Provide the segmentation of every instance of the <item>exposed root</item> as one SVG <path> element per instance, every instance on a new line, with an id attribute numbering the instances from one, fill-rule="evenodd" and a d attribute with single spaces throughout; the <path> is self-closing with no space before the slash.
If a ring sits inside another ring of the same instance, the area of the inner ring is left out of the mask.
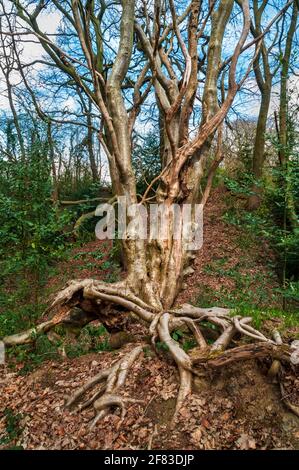
<path id="1" fill-rule="evenodd" d="M 228 318 L 230 311 L 230 309 L 222 308 L 219 307 L 205 308 L 196 307 L 192 305 L 188 304 L 184 304 L 178 309 L 172 309 L 171 312 L 179 316 L 186 316 L 192 318 L 198 319 L 205 320 L 209 317 Z"/>
<path id="2" fill-rule="evenodd" d="M 117 305 L 121 305 L 129 311 L 131 311 L 138 315 L 142 319 L 146 321 L 150 321 L 154 318 L 154 314 L 132 301 L 126 298 L 119 295 L 114 295 L 108 294 L 91 286 L 87 289 L 84 290 L 85 298 L 96 298 L 107 302 L 111 302 Z"/>
<path id="3" fill-rule="evenodd" d="M 270 368 L 268 372 L 268 376 L 273 378 L 277 376 L 281 370 L 281 363 L 279 360 L 275 359 L 274 359 Z M 279 332 L 276 330 L 274 330 L 272 334 L 273 334 L 273 337 L 276 344 L 281 345 L 283 344 L 283 342 Z"/>
<path id="4" fill-rule="evenodd" d="M 202 333 L 196 324 L 192 319 L 185 318 L 183 317 L 184 322 L 185 322 L 192 332 L 197 343 L 200 348 L 204 350 L 205 349 L 207 348 L 207 343 Z"/>
<path id="5" fill-rule="evenodd" d="M 180 377 L 180 384 L 174 417 L 174 421 L 191 391 L 192 375 L 200 375 L 196 367 L 201 366 L 215 368 L 227 365 L 232 362 L 257 358 L 271 357 L 274 361 L 270 370 L 270 375 L 278 375 L 282 362 L 287 362 L 295 365 L 299 363 L 299 346 L 297 341 L 290 346 L 283 343 L 278 333 L 274 333 L 274 340 L 268 338 L 250 325 L 251 317 L 230 316 L 230 310 L 216 307 L 210 308 L 200 308 L 187 304 L 167 312 L 158 310 L 137 297 L 131 289 L 126 280 L 113 284 L 107 284 L 103 282 L 86 279 L 71 282 L 59 293 L 50 307 L 55 313 L 52 319 L 22 333 L 4 338 L 4 343 L 9 346 L 28 343 L 34 340 L 35 334 L 45 333 L 58 324 L 68 321 L 67 317 L 75 307 L 84 311 L 86 315 L 83 319 L 83 324 L 95 318 L 101 319 L 102 311 L 106 309 L 106 317 L 112 312 L 106 307 L 112 304 L 136 315 L 143 321 L 149 324 L 149 333 L 154 347 L 158 338 L 168 347 L 169 353 L 177 365 Z M 95 385 L 101 383 L 100 388 L 89 398 L 79 405 L 79 409 L 83 409 L 93 404 L 95 411 L 95 416 L 92 427 L 115 406 L 121 408 L 121 418 L 125 412 L 125 403 L 130 402 L 139 402 L 129 397 L 122 397 L 117 393 L 125 383 L 129 370 L 142 351 L 142 346 L 139 345 L 108 369 L 102 371 L 77 390 L 67 401 L 66 406 L 70 407 Z M 198 346 L 188 354 L 184 351 L 179 342 L 174 340 L 171 335 L 172 331 L 182 325 L 187 326 L 193 334 Z M 210 347 L 205 338 L 205 321 L 215 325 L 213 334 L 217 335 Z M 236 335 L 239 340 L 240 334 L 256 342 L 228 349 Z"/>
<path id="6" fill-rule="evenodd" d="M 154 438 L 158 435 L 158 429 L 156 424 L 154 427 L 154 429 L 150 437 L 148 444 L 147 450 L 151 450 L 152 448 Z"/>
<path id="7" fill-rule="evenodd" d="M 76 391 L 67 401 L 65 405 L 68 408 L 76 402 L 78 398 L 79 398 L 88 390 L 98 383 L 107 378 L 111 374 L 112 370 L 113 369 L 107 369 L 103 371 L 102 371 L 98 374 L 92 378 Z"/>
<path id="8" fill-rule="evenodd" d="M 98 398 L 104 393 L 105 389 L 105 385 L 102 385 L 99 390 L 92 395 L 90 399 L 87 400 L 80 404 L 79 403 L 78 410 L 80 411 L 88 407 L 94 403 L 97 399 Z"/>
<path id="9" fill-rule="evenodd" d="M 242 334 L 259 341 L 263 341 L 267 342 L 274 343 L 271 339 L 266 338 L 263 334 L 249 325 L 247 324 L 249 319 L 249 321 L 251 321 L 251 317 L 243 318 L 239 316 L 234 316 L 233 319 L 234 325 L 237 331 L 238 331 Z"/>
<path id="10" fill-rule="evenodd" d="M 156 349 L 155 343 L 157 338 L 158 338 L 158 330 L 157 330 L 160 319 L 163 312 L 158 313 L 160 314 L 155 315 L 155 316 L 150 325 L 149 329 L 149 333 L 151 337 L 151 342 L 153 346 L 154 349 Z"/>
<path id="11" fill-rule="evenodd" d="M 286 345 L 274 345 L 270 343 L 262 342 L 257 343 L 248 344 L 233 348 L 217 354 L 200 355 L 193 358 L 193 364 L 198 364 L 203 363 L 210 367 L 215 368 L 220 367 L 235 362 L 254 359 L 257 358 L 271 357 L 283 361 L 290 362 L 290 348 Z"/>
<path id="12" fill-rule="evenodd" d="M 74 404 L 85 392 L 101 381 L 106 380 L 106 382 L 92 397 L 81 404 L 78 408 L 81 410 L 93 404 L 95 411 L 95 417 L 90 427 L 94 427 L 97 422 L 109 413 L 111 407 L 116 406 L 121 408 L 121 419 L 123 419 L 125 412 L 125 404 L 129 402 L 132 403 L 141 403 L 141 401 L 119 396 L 116 392 L 124 385 L 129 371 L 131 367 L 142 351 L 142 346 L 138 346 L 131 351 L 109 369 L 102 371 L 92 378 L 76 391 L 67 401 L 65 406 L 68 408 Z"/>
<path id="13" fill-rule="evenodd" d="M 63 305 L 69 302 L 77 294 L 81 292 L 83 298 L 90 298 L 94 299 L 99 298 L 99 294 L 110 295 L 115 298 L 104 299 L 118 304 L 122 299 L 131 304 L 125 304 L 124 306 L 129 308 L 138 306 L 145 311 L 146 317 L 149 312 L 156 311 L 152 307 L 136 296 L 134 294 L 128 285 L 125 281 L 118 282 L 113 284 L 108 284 L 104 282 L 91 279 L 85 279 L 83 280 L 73 281 L 69 282 L 65 288 L 57 295 L 52 304 L 51 307 L 52 308 L 58 305 Z"/>
<path id="14" fill-rule="evenodd" d="M 171 336 L 169 330 L 169 323 L 170 317 L 169 313 L 164 313 L 160 318 L 158 326 L 158 331 L 160 339 L 168 346 L 169 350 L 173 357 L 178 367 L 180 376 L 180 386 L 178 395 L 177 399 L 176 408 L 173 420 L 174 422 L 179 411 L 187 396 L 191 394 L 192 384 L 192 362 L 189 355 L 180 347 L 178 342 L 174 341 Z"/>
<path id="15" fill-rule="evenodd" d="M 83 279 L 85 280 L 70 281 L 64 289 L 60 291 L 50 306 L 44 313 L 55 312 L 53 318 L 34 327 L 18 334 L 7 336 L 2 340 L 6 346 L 12 346 L 32 343 L 38 334 L 46 333 L 54 327 L 67 321 L 68 316 L 74 307 L 80 307 L 84 310 L 85 306 L 84 302 L 91 299 L 97 307 L 100 312 L 101 303 L 106 305 L 110 303 L 122 307 L 128 311 L 134 312 L 139 318 L 147 322 L 153 321 L 156 313 L 155 309 L 134 295 L 134 294 L 125 282 L 110 284 L 90 279 Z M 91 321 L 96 318 L 96 313 L 95 316 L 91 316 L 87 321 Z"/>
<path id="16" fill-rule="evenodd" d="M 294 365 L 299 365 L 299 340 L 296 340 L 292 342 L 290 346 L 291 350 L 291 363 Z"/>
<path id="17" fill-rule="evenodd" d="M 219 337 L 213 344 L 211 347 L 210 352 L 223 351 L 225 350 L 233 338 L 237 330 L 236 331 L 235 325 L 230 325 L 232 326 L 227 327 L 224 331 Z"/>
<path id="18" fill-rule="evenodd" d="M 39 325 L 35 327 L 14 335 L 4 337 L 2 340 L 4 342 L 5 346 L 14 346 L 22 344 L 27 344 L 33 341 L 33 339 L 36 335 L 41 333 L 45 333 L 51 329 L 54 325 L 53 321 L 46 321 L 48 322 L 44 322 Z"/>
<path id="19" fill-rule="evenodd" d="M 125 403 L 143 403 L 143 401 L 130 398 L 126 397 L 121 397 L 118 395 L 105 393 L 103 396 L 94 402 L 94 408 L 96 411 L 96 415 L 90 426 L 92 429 L 98 421 L 108 414 L 110 406 L 116 406 L 121 408 L 121 422 L 124 418 L 126 413 Z"/>
<path id="20" fill-rule="evenodd" d="M 179 412 L 184 403 L 186 398 L 191 394 L 192 388 L 192 375 L 191 371 L 186 369 L 179 365 L 178 366 L 180 377 L 180 386 L 177 398 L 176 406 L 175 411 L 173 418 L 173 424 L 175 423 Z"/>

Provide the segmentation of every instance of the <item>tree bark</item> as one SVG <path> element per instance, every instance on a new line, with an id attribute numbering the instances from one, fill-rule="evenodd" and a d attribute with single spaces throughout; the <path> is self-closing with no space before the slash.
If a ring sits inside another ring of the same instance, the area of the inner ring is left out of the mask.
<path id="1" fill-rule="evenodd" d="M 296 214 L 294 198 L 289 186 L 287 179 L 289 153 L 291 146 L 291 142 L 288 142 L 288 125 L 287 121 L 288 117 L 288 82 L 292 47 L 298 19 L 298 5 L 294 1 L 291 20 L 287 35 L 284 53 L 282 60 L 280 88 L 279 117 L 279 128 L 278 132 L 279 136 L 279 159 L 284 176 L 284 180 L 283 184 L 285 192 L 285 199 L 287 215 L 291 226 L 294 229 L 299 227 L 298 218 Z"/>
<path id="2" fill-rule="evenodd" d="M 264 86 L 262 91 L 261 102 L 257 124 L 256 131 L 253 154 L 253 162 L 252 169 L 253 175 L 256 181 L 260 182 L 262 177 L 265 158 L 265 150 L 266 132 L 268 115 L 271 97 L 271 80 L 270 83 Z M 259 183 L 252 186 L 252 194 L 248 200 L 248 210 L 255 210 L 259 208 L 261 203 L 262 197 L 262 189 Z"/>
<path id="3" fill-rule="evenodd" d="M 248 200 L 248 210 L 255 210 L 259 208 L 262 200 L 262 191 L 261 182 L 265 158 L 265 149 L 267 122 L 271 97 L 272 81 L 273 75 L 271 71 L 269 60 L 269 53 L 271 46 L 268 48 L 263 37 L 261 44 L 256 46 L 259 50 L 253 68 L 257 83 L 261 96 L 261 101 L 257 123 L 254 146 L 252 164 L 252 174 L 256 182 L 252 188 L 252 193 Z M 257 0 L 254 0 L 253 4 L 254 20 L 251 24 L 251 31 L 254 37 L 257 38 L 262 34 L 262 17 L 266 7 L 266 1 L 259 7 Z"/>

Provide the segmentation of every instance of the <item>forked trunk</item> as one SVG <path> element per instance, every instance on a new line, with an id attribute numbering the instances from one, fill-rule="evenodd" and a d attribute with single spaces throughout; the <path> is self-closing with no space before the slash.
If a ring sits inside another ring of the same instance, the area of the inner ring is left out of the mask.
<path id="1" fill-rule="evenodd" d="M 99 389 L 78 406 L 82 409 L 94 404 L 95 416 L 91 426 L 119 406 L 123 419 L 126 403 L 141 402 L 122 393 L 130 369 L 149 344 L 158 352 L 157 341 L 163 342 L 178 369 L 180 381 L 175 417 L 192 391 L 192 375 L 200 375 L 206 367 L 216 367 L 236 360 L 267 356 L 296 365 L 299 361 L 299 350 L 296 341 L 293 346 L 283 344 L 278 332 L 272 340 L 252 327 L 250 317 L 232 316 L 228 310 L 219 308 L 198 308 L 187 304 L 172 309 L 194 251 L 200 249 L 202 236 L 202 217 L 201 206 L 197 206 L 201 176 L 214 135 L 229 111 L 235 96 L 250 72 L 251 63 L 238 83 L 236 79 L 238 60 L 250 30 L 250 9 L 248 0 L 238 1 L 243 17 L 243 27 L 231 58 L 222 65 L 222 45 L 226 30 L 235 2 L 231 0 L 211 1 L 207 15 L 200 0 L 193 0 L 183 16 L 177 15 L 182 6 L 171 0 L 166 2 L 169 7 L 167 14 L 163 14 L 162 1 L 153 2 L 153 20 L 147 12 L 147 2 L 142 2 L 145 11 L 146 25 L 140 18 L 139 1 L 123 0 L 119 30 L 119 41 L 112 45 L 118 49 L 111 67 L 111 50 L 105 58 L 103 43 L 102 16 L 95 13 L 97 2 L 81 2 L 73 0 L 65 16 L 77 33 L 87 70 L 74 64 L 39 28 L 37 19 L 44 1 L 31 14 L 21 5 L 27 2 L 13 1 L 19 15 L 37 35 L 46 51 L 59 68 L 70 77 L 98 109 L 102 122 L 99 138 L 108 158 L 114 194 L 121 197 L 128 209 L 124 218 L 126 224 L 121 237 L 126 269 L 126 279 L 112 284 L 93 279 L 70 281 L 47 310 L 47 320 L 25 332 L 3 338 L 4 345 L 9 346 L 34 342 L 37 334 L 47 333 L 58 325 L 76 324 L 82 326 L 95 319 L 102 322 L 110 333 L 116 324 L 119 329 L 125 327 L 132 314 L 148 325 L 148 336 L 138 339 L 138 344 L 79 388 L 67 401 L 66 406 L 71 406 L 89 390 L 101 382 Z M 154 87 L 162 123 L 161 161 L 163 169 L 159 177 L 152 181 L 139 202 L 132 160 L 132 134 L 137 115 L 152 86 Z M 172 334 L 176 328 L 188 328 L 198 345 L 189 355 Z M 202 71 L 205 75 L 205 85 L 201 94 L 198 86 L 199 66 L 198 47 L 207 36 L 208 32 L 208 50 L 204 55 Z M 139 47 L 133 48 L 135 34 L 146 62 L 141 72 L 133 71 L 132 55 L 138 54 Z M 253 348 L 246 345 L 224 352 L 235 338 L 243 335 L 258 342 Z M 196 122 L 197 111 L 193 112 L 198 93 L 202 108 L 202 115 L 199 123 L 192 126 L 190 120 L 193 115 Z M 218 94 L 219 73 L 227 73 L 223 82 L 228 86 L 225 94 L 224 86 L 220 104 Z M 212 345 L 205 339 L 206 323 L 211 324 L 216 337 Z M 151 206 L 153 185 L 158 181 L 159 187 L 155 194 L 156 206 Z M 132 108 L 128 111 L 129 88 L 134 84 Z M 171 21 L 163 31 L 161 17 L 166 22 Z M 118 211 L 118 235 L 122 220 Z M 181 77 L 176 76 L 184 61 Z M 185 26 L 180 24 L 189 15 Z M 204 28 L 211 16 L 211 24 Z"/>
<path id="2" fill-rule="evenodd" d="M 126 261 L 127 277 L 127 283 L 134 294 L 159 311 L 168 309 L 172 307 L 182 285 L 184 275 L 193 255 L 194 251 L 200 249 L 202 236 L 202 214 L 201 205 L 189 204 L 172 204 L 167 201 L 161 204 L 152 204 L 145 209 L 144 205 L 141 210 L 143 215 L 138 214 L 130 221 L 123 245 L 124 257 Z M 143 234 L 146 239 L 135 238 L 138 233 Z M 140 229 L 142 223 L 147 225 Z"/>

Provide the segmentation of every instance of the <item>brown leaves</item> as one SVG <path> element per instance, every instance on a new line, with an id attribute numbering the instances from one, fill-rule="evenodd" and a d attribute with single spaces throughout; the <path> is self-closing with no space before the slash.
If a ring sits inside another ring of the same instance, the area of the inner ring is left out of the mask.
<path id="1" fill-rule="evenodd" d="M 220 419 L 224 421 L 228 421 L 229 420 L 231 416 L 230 413 L 226 412 L 224 413 L 222 414 L 224 415 L 221 415 Z"/>
<path id="2" fill-rule="evenodd" d="M 200 443 L 202 436 L 202 432 L 201 428 L 200 428 L 195 429 L 191 434 L 191 442 L 196 446 L 194 447 L 198 447 Z"/>
<path id="3" fill-rule="evenodd" d="M 241 449 L 239 450 L 247 450 L 252 449 L 250 450 L 256 449 L 256 444 L 255 440 L 246 434 L 241 434 L 240 438 L 236 441 L 237 446 Z"/>
<path id="4" fill-rule="evenodd" d="M 210 428 L 211 426 L 208 420 L 204 417 L 203 417 L 201 421 L 201 425 L 205 428 Z"/>
<path id="5" fill-rule="evenodd" d="M 292 448 L 292 443 L 287 439 L 298 439 L 298 427 L 280 418 L 284 417 L 285 409 L 281 401 L 277 401 L 277 386 L 269 383 L 256 366 L 248 364 L 230 366 L 206 379 L 206 386 L 189 397 L 180 411 L 176 428 L 172 430 L 169 425 L 173 415 L 178 387 L 178 378 L 175 367 L 156 357 L 144 357 L 135 363 L 122 394 L 144 400 L 144 404 L 131 404 L 127 406 L 127 412 L 122 423 L 117 409 L 98 423 L 94 430 L 90 430 L 89 423 L 94 414 L 92 408 L 88 408 L 79 413 L 68 412 L 64 407 L 65 396 L 73 390 L 74 385 L 79 386 L 98 371 L 116 362 L 125 351 L 121 350 L 118 354 L 105 352 L 98 355 L 92 354 L 61 363 L 48 362 L 32 374 L 22 377 L 11 373 L 1 385 L 0 422 L 0 436 L 5 434 L 5 420 L 1 415 L 6 408 L 11 408 L 15 414 L 19 413 L 23 416 L 20 425 L 23 431 L 17 442 L 26 449 L 145 449 L 157 425 L 157 432 L 152 443 L 152 449 L 229 449 Z M 285 373 L 283 380 L 289 399 L 295 402 L 298 380 L 290 370 Z M 289 431 L 285 433 L 286 425 Z"/>

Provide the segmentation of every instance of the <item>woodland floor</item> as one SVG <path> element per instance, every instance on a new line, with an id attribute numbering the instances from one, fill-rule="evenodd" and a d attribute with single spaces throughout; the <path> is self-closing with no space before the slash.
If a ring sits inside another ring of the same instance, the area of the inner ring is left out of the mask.
<path id="1" fill-rule="evenodd" d="M 86 354 L 72 359 L 66 358 L 46 362 L 26 375 L 20 375 L 17 368 L 13 371 L 7 366 L 0 366 L 0 443 L 2 437 L 3 447 L 21 447 L 25 449 L 146 449 L 150 446 L 154 449 L 299 449 L 299 419 L 289 412 L 282 402 L 278 384 L 273 382 L 266 374 L 270 363 L 253 361 L 231 365 L 209 374 L 203 379 L 195 378 L 192 395 L 181 411 L 175 429 L 170 429 L 170 422 L 173 415 L 178 388 L 178 375 L 175 366 L 168 360 L 167 352 L 161 351 L 161 358 L 154 355 L 149 348 L 145 348 L 141 358 L 135 363 L 122 394 L 143 400 L 142 404 L 130 404 L 122 424 L 117 411 L 100 421 L 93 430 L 89 430 L 89 423 L 93 416 L 93 409 L 86 409 L 79 413 L 75 409 L 70 411 L 64 409 L 65 398 L 90 377 L 116 360 L 133 347 L 129 342 L 120 349 Z M 195 272 L 186 279 L 186 285 L 178 299 L 177 303 L 190 302 L 201 306 L 220 305 L 229 306 L 237 290 L 242 294 L 239 305 L 245 308 L 249 297 L 262 308 L 271 306 L 274 310 L 278 307 L 279 299 L 272 294 L 279 285 L 272 267 L 273 255 L 265 242 L 247 241 L 241 229 L 225 222 L 222 217 L 229 204 L 229 195 L 223 190 L 216 190 L 206 208 L 204 219 L 204 245 L 194 264 Z M 48 288 L 52 291 L 60 287 L 69 278 L 95 277 L 113 281 L 114 276 L 120 275 L 119 270 L 108 261 L 109 244 L 96 241 L 74 249 L 72 260 L 61 264 L 55 277 L 49 281 Z M 284 339 L 298 337 L 299 326 L 290 322 L 285 328 L 283 316 L 266 315 L 261 327 L 264 331 L 280 328 Z M 284 378 L 285 392 L 293 403 L 299 405 L 299 380 L 288 370 Z M 145 337 L 147 331 L 131 318 L 126 326 L 134 341 Z M 6 435 L 10 436 L 9 446 L 5 441 Z"/>

